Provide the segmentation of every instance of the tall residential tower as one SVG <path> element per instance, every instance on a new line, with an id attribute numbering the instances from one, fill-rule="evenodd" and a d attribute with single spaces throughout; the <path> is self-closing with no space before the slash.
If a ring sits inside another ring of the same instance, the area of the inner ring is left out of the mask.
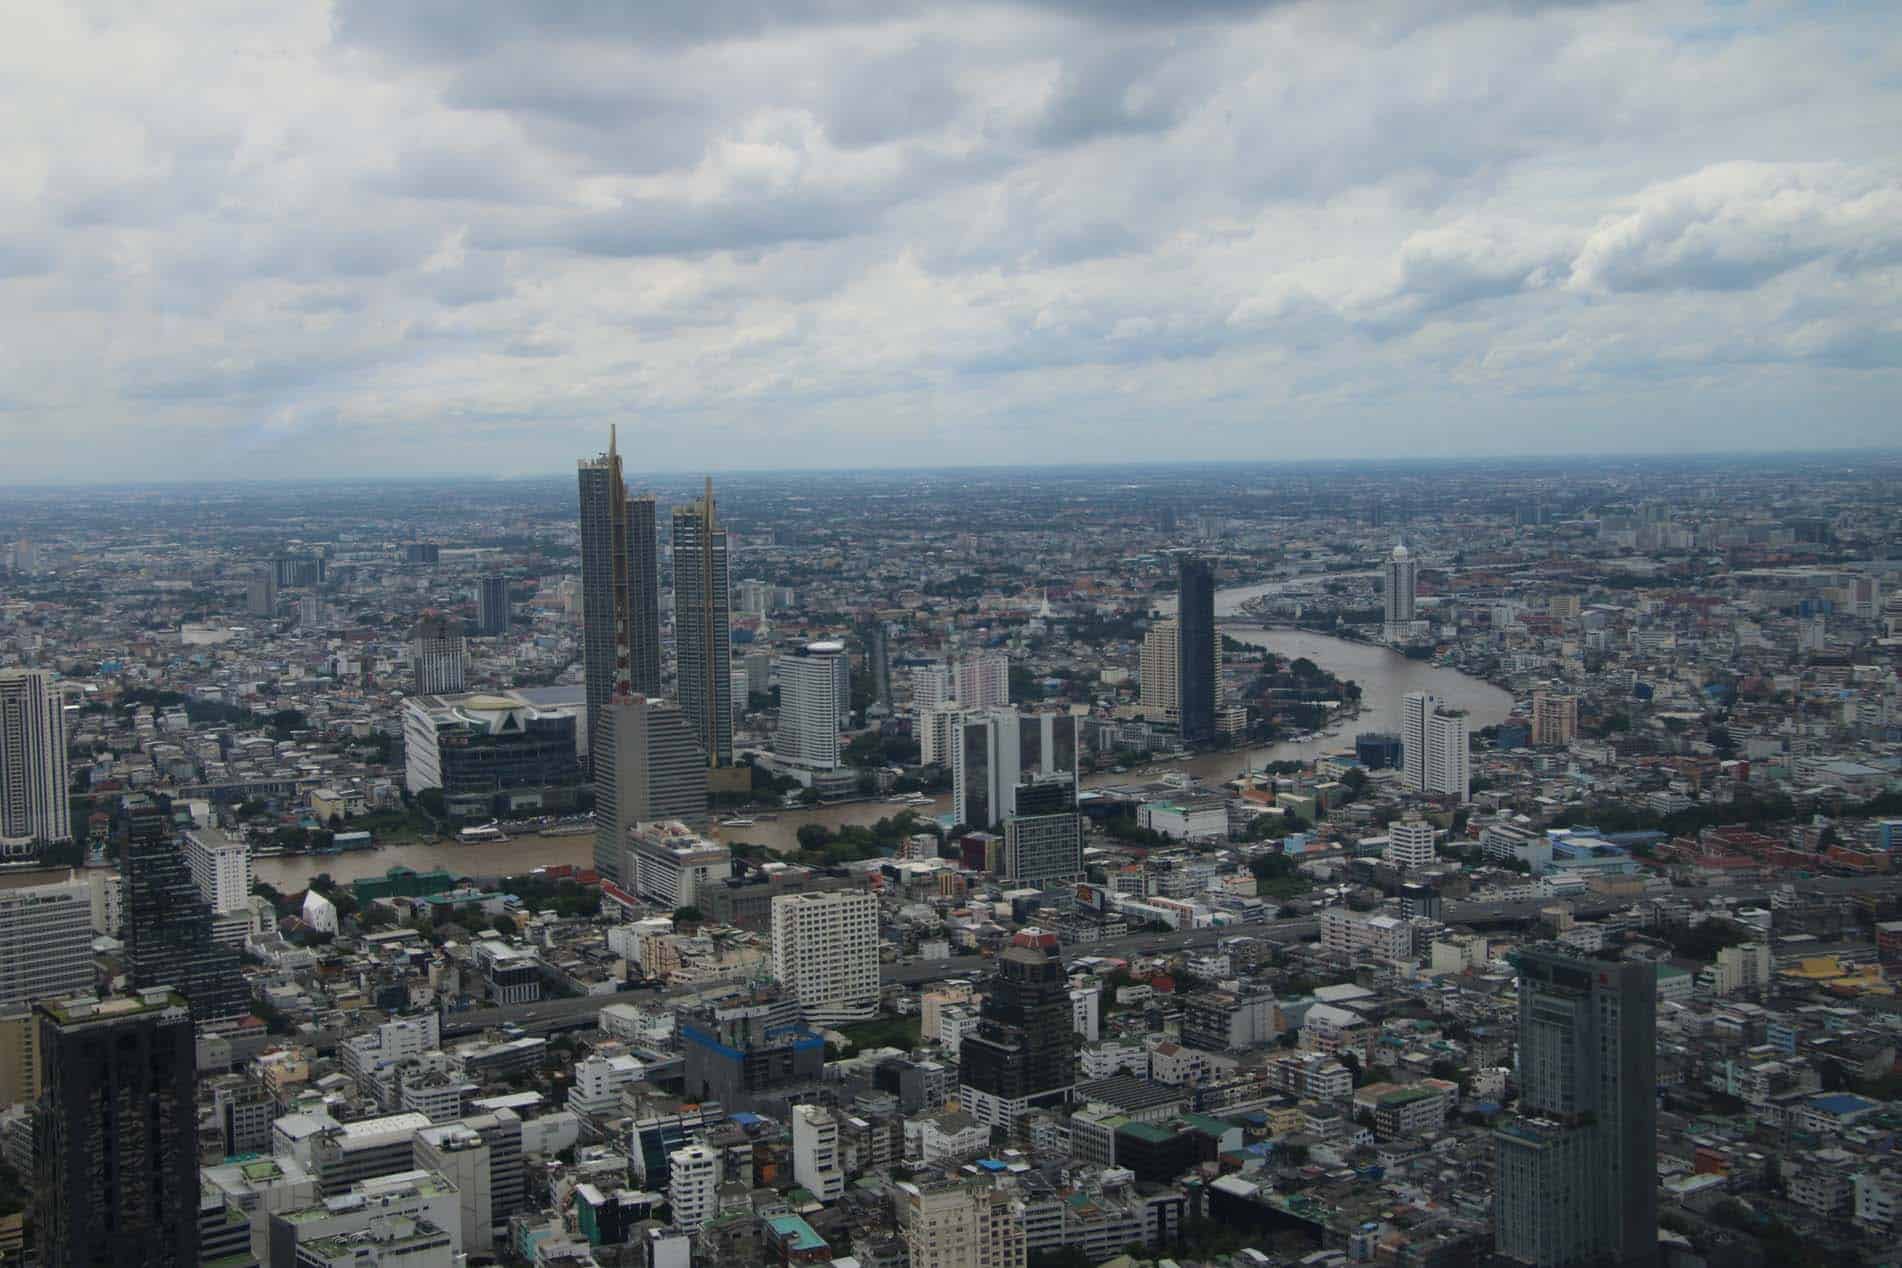
<path id="1" fill-rule="evenodd" d="M 69 774 L 65 723 L 62 703 L 49 674 L 42 670 L 0 669 L 0 845 L 23 846 L 69 840 L 72 835 L 68 796 Z"/>
<path id="2" fill-rule="evenodd" d="M 614 696 L 631 693 L 658 695 L 661 686 L 658 601 L 658 550 L 652 497 L 628 498 L 615 429 L 611 427 L 608 451 L 578 464 L 583 616 L 583 659 L 591 753 L 603 706 Z"/>
<path id="3" fill-rule="evenodd" d="M 730 585 L 727 532 L 719 526 L 710 477 L 703 498 L 673 510 L 673 556 L 678 693 L 682 709 L 699 740 L 711 767 L 731 766 L 733 758 L 733 721 L 731 700 Z"/>
<path id="4" fill-rule="evenodd" d="M 1413 623 L 1416 618 L 1416 589 L 1418 564 L 1403 542 L 1396 546 L 1384 567 L 1383 584 L 1383 629 L 1385 640 L 1390 643 L 1402 643 L 1411 640 Z"/>
<path id="5" fill-rule="evenodd" d="M 1654 1265 L 1657 1260 L 1656 968 L 1651 963 L 1593 960 L 1555 943 L 1526 948 L 1510 956 L 1519 972 L 1518 1113 L 1496 1132 L 1497 1168 L 1494 1212 L 1496 1248 L 1505 1257 L 1542 1268 L 1604 1263 L 1626 1268 Z"/>

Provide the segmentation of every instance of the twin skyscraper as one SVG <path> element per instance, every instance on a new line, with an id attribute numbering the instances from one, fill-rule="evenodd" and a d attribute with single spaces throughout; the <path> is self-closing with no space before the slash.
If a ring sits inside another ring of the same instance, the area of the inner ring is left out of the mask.
<path id="1" fill-rule="evenodd" d="M 676 706 L 663 703 L 660 609 L 660 569 L 656 503 L 651 495 L 629 497 L 615 431 L 606 452 L 578 464 L 583 615 L 583 653 L 590 758 L 596 783 L 597 870 L 619 882 L 627 826 L 660 817 L 701 817 L 705 814 L 709 770 L 733 765 L 733 732 L 728 537 L 719 523 L 710 478 L 702 497 L 673 511 Z M 682 760 L 688 738 L 698 749 L 697 760 Z"/>

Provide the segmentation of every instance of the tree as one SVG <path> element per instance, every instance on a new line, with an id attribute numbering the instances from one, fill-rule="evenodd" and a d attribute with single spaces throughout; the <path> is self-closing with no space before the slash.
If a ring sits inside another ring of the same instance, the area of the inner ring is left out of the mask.
<path id="1" fill-rule="evenodd" d="M 804 824 L 797 829 L 796 838 L 801 849 L 806 850 L 818 850 L 824 847 L 831 837 L 830 831 L 821 824 Z"/>
<path id="2" fill-rule="evenodd" d="M 1343 1048 L 1336 1053 L 1336 1059 L 1349 1071 L 1355 1087 L 1361 1087 L 1365 1081 L 1365 1076 L 1359 1056 L 1353 1050 Z"/>
<path id="3" fill-rule="evenodd" d="M 700 909 L 696 906 L 688 905 L 676 908 L 672 914 L 672 918 L 676 924 L 698 924 L 703 923 L 704 917 Z"/>
<path id="4" fill-rule="evenodd" d="M 496 913 L 491 921 L 491 926 L 495 932 L 510 937 L 520 931 L 514 919 L 506 913 Z"/>

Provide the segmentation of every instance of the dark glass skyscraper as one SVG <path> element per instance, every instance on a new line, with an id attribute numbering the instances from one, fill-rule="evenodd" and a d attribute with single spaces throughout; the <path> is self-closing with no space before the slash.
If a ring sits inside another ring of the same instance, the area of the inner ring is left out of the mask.
<path id="1" fill-rule="evenodd" d="M 579 462 L 578 474 L 583 615 L 583 659 L 590 751 L 598 732 L 601 707 L 616 694 L 631 689 L 629 658 L 629 582 L 630 552 L 626 487 L 613 429 L 607 453 Z"/>
<path id="2" fill-rule="evenodd" d="M 138 990 L 166 985 L 185 995 L 194 1019 L 199 1022 L 240 1018 L 249 1011 L 248 994 L 237 950 L 213 941 L 213 912 L 193 880 L 163 806 L 143 794 L 132 794 L 123 801 L 128 830 L 121 857 L 124 897 L 125 966 L 129 985 Z"/>
<path id="3" fill-rule="evenodd" d="M 656 502 L 651 493 L 629 498 L 627 505 L 628 520 L 629 690 L 635 694 L 656 697 L 662 693 L 659 612 L 659 565 Z"/>
<path id="4" fill-rule="evenodd" d="M 86 1265 L 161 1266 L 183 1268 L 198 1264 L 199 1181 L 195 1108 L 195 1041 L 192 1017 L 181 997 L 163 987 L 100 1001 L 86 996 L 37 1004 L 44 1086 L 35 1117 L 34 1217 L 41 1264 L 51 1268 Z"/>
<path id="5" fill-rule="evenodd" d="M 733 720 L 731 703 L 730 590 L 727 532 L 718 525 L 711 479 L 707 480 L 704 498 L 673 510 L 673 556 L 678 693 L 681 706 L 713 767 L 731 766 L 733 755 Z"/>
<path id="6" fill-rule="evenodd" d="M 1650 963 L 1597 960 L 1552 943 L 1515 952 L 1511 957 L 1519 972 L 1518 1115 L 1496 1132 L 1495 1246 L 1501 1255 L 1525 1264 L 1551 1268 L 1591 1263 L 1636 1268 L 1657 1262 L 1656 1147 L 1656 972 Z"/>
<path id="7" fill-rule="evenodd" d="M 1076 1037 L 1067 978 L 1055 935 L 1026 929 L 997 958 L 997 975 L 982 1006 L 977 1031 L 964 1037 L 959 1056 L 962 1107 L 980 1121 L 993 1126 L 1011 1126 L 1029 1108 L 1060 1102 L 1072 1085 Z"/>
<path id="8" fill-rule="evenodd" d="M 1184 555 L 1179 562 L 1178 639 L 1178 703 L 1181 735 L 1184 741 L 1207 741 L 1214 737 L 1218 685 L 1216 679 L 1213 571 L 1207 559 Z"/>
<path id="9" fill-rule="evenodd" d="M 485 636 L 496 636 L 506 633 L 510 624 L 510 611 L 507 578 L 499 573 L 490 573 L 480 577 L 478 595 L 478 631 Z"/>

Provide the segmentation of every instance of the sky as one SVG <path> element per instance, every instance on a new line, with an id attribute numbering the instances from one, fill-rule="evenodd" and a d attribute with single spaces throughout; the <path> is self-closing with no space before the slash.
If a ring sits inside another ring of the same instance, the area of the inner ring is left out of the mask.
<path id="1" fill-rule="evenodd" d="M 1902 13 L 1892 3 L 1539 3 L 1535 0 L 1049 0 L 919 5 L 906 0 L 335 0 L 331 3 L 10 4 L 0 73 L 0 482 L 414 474 L 521 476 L 566 471 L 616 424 L 629 472 L 657 471 L 1864 448 L 1902 444 Z"/>

